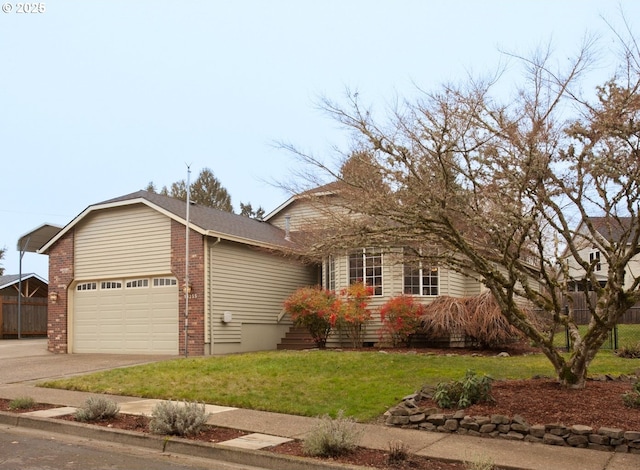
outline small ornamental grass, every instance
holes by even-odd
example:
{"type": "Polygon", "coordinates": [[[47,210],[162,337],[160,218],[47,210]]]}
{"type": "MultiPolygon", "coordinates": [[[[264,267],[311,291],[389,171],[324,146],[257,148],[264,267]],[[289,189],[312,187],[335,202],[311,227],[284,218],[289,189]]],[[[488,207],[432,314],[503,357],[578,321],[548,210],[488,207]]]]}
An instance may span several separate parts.
{"type": "Polygon", "coordinates": [[[91,397],[86,400],[84,407],[77,410],[75,414],[76,420],[84,422],[103,420],[117,416],[120,410],[119,405],[113,400],[103,397],[91,397]]]}
{"type": "Polygon", "coordinates": [[[303,446],[304,453],[311,456],[328,457],[336,457],[350,453],[355,449],[362,435],[362,430],[358,429],[356,421],[352,418],[347,418],[343,416],[343,411],[340,410],[335,420],[326,415],[322,417],[320,422],[311,431],[304,441],[303,446]]]}
{"type": "Polygon", "coordinates": [[[640,408],[640,380],[633,385],[632,391],[624,393],[622,396],[623,401],[625,405],[630,408],[640,408]]]}
{"type": "Polygon", "coordinates": [[[151,419],[149,425],[150,431],[155,434],[183,436],[188,436],[197,434],[206,423],[209,415],[206,411],[204,404],[183,402],[182,404],[171,401],[163,401],[156,405],[152,411],[151,419]]]}
{"type": "Polygon", "coordinates": [[[19,397],[14,399],[9,402],[8,407],[11,410],[22,410],[29,409],[35,406],[35,401],[30,397],[19,397]]]}
{"type": "Polygon", "coordinates": [[[433,395],[433,399],[440,408],[465,408],[477,403],[494,401],[491,393],[492,383],[493,379],[487,375],[479,376],[472,370],[468,370],[463,379],[449,382],[441,382],[436,385],[433,395]]]}

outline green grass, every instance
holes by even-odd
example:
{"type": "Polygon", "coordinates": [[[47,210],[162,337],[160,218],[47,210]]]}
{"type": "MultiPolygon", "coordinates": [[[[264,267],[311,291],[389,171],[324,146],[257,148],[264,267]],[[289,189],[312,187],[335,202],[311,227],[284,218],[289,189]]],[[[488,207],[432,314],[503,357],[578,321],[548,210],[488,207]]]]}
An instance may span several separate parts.
{"type": "MultiPolygon", "coordinates": [[[[444,356],[416,354],[386,354],[378,352],[343,352],[326,350],[322,351],[275,351],[211,357],[179,359],[113,370],[49,382],[41,386],[110,394],[199,402],[308,416],[330,415],[335,417],[340,410],[360,421],[369,421],[379,416],[403,397],[418,390],[424,385],[462,378],[468,369],[500,379],[530,378],[535,375],[555,376],[549,361],[541,354],[503,358],[454,355],[444,356]]],[[[590,369],[590,375],[633,373],[639,364],[636,360],[620,358],[607,351],[598,354],[590,369]]]]}

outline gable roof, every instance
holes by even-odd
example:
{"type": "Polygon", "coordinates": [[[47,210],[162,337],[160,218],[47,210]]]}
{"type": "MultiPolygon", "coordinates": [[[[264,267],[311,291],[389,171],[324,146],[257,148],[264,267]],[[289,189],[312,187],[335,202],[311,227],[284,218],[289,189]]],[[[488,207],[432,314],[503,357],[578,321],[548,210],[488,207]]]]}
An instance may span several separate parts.
{"type": "MultiPolygon", "coordinates": [[[[290,242],[286,240],[284,231],[268,223],[213,208],[195,204],[191,204],[189,210],[189,224],[192,229],[204,235],[267,248],[284,249],[292,246],[290,242]]],[[[89,214],[96,211],[116,207],[138,204],[143,204],[157,211],[186,226],[186,202],[175,198],[143,190],[88,206],[85,210],[64,227],[61,231],[37,252],[44,253],[60,238],[89,214]]]]}
{"type": "Polygon", "coordinates": [[[264,217],[264,221],[267,221],[274,217],[298,200],[314,197],[333,195],[339,192],[341,187],[344,183],[338,181],[334,181],[299,193],[294,195],[287,200],[264,217]]]}
{"type": "MultiPolygon", "coordinates": [[[[629,217],[590,217],[589,219],[595,230],[606,240],[610,242],[614,242],[622,240],[624,236],[627,239],[634,236],[635,232],[637,229],[638,219],[629,217]],[[634,222],[637,226],[631,226],[634,222]]],[[[582,221],[580,225],[584,225],[585,221],[582,221]]],[[[578,230],[583,227],[579,227],[578,230]]]]}
{"type": "MultiPolygon", "coordinates": [[[[18,284],[20,280],[20,276],[18,273],[13,275],[4,275],[0,276],[0,290],[18,284]]],[[[34,273],[22,273],[22,280],[23,282],[29,279],[34,278],[46,284],[48,284],[46,280],[34,273]]]]}

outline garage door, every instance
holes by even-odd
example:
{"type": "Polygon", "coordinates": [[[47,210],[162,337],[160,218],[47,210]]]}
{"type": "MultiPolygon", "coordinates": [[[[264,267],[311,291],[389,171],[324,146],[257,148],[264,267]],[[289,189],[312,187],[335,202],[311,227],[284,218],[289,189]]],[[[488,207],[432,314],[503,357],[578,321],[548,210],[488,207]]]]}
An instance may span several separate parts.
{"type": "Polygon", "coordinates": [[[155,278],[112,280],[100,280],[80,283],[74,288],[73,343],[73,351],[79,353],[178,354],[178,286],[175,278],[155,278]]]}

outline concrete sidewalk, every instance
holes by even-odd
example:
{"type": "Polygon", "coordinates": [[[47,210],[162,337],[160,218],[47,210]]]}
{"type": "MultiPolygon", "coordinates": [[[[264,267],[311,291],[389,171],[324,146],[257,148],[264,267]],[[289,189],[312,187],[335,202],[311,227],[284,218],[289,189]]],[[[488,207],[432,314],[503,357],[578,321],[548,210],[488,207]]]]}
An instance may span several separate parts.
{"type": "MultiPolygon", "coordinates": [[[[555,468],[565,470],[640,470],[640,454],[625,454],[521,442],[438,433],[367,424],[360,424],[363,433],[360,445],[370,448],[388,450],[390,442],[401,441],[413,453],[433,458],[457,461],[471,461],[490,458],[497,467],[530,470],[549,470],[555,468]]],[[[302,439],[317,423],[318,419],[244,409],[207,405],[207,409],[211,414],[208,424],[237,429],[254,434],[241,439],[224,443],[225,447],[236,449],[240,452],[257,450],[291,439],[302,439]]],[[[39,388],[32,384],[0,384],[0,398],[15,398],[28,396],[37,401],[60,405],[61,409],[30,413],[34,419],[28,426],[41,425],[42,420],[60,413],[73,413],[77,407],[82,406],[91,394],[79,392],[39,388]]],[[[149,415],[158,400],[147,400],[134,397],[108,396],[120,404],[122,413],[149,415]]],[[[65,421],[55,420],[57,432],[65,432],[65,421]]],[[[16,425],[27,425],[28,415],[21,420],[17,420],[16,425]]],[[[262,452],[269,455],[268,459],[271,463],[274,457],[272,453],[262,452]]],[[[257,454],[252,453],[250,458],[255,459],[257,454]]],[[[66,429],[75,432],[73,427],[66,429]]]]}

